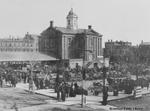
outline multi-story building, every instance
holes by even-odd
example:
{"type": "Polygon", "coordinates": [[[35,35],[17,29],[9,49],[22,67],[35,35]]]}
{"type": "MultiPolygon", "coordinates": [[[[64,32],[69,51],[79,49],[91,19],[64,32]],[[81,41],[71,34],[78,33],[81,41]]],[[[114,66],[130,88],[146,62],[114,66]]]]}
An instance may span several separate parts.
{"type": "Polygon", "coordinates": [[[82,29],[78,28],[78,17],[73,11],[73,9],[71,9],[68,14],[66,18],[67,20],[67,26],[65,27],[55,27],[53,21],[50,21],[50,25],[47,29],[42,32],[40,37],[39,40],[40,47],[39,48],[40,52],[55,56],[56,57],[62,60],[78,59],[82,59],[84,56],[84,60],[87,61],[96,60],[98,56],[102,56],[102,35],[97,32],[93,29],[91,25],[89,25],[87,29],[82,29]]]}
{"type": "Polygon", "coordinates": [[[35,52],[39,51],[38,36],[36,35],[32,35],[28,33],[27,33],[24,38],[8,38],[0,39],[0,52],[35,52]]]}
{"type": "Polygon", "coordinates": [[[46,61],[55,61],[56,59],[56,58],[49,56],[45,54],[40,53],[39,48],[39,37],[40,36],[27,33],[24,38],[6,38],[0,39],[0,64],[5,64],[13,66],[11,67],[18,66],[16,67],[25,66],[27,64],[38,62],[46,61]]]}
{"type": "Polygon", "coordinates": [[[62,63],[67,63],[71,62],[71,64],[75,64],[74,61],[80,63],[78,64],[82,64],[83,60],[86,62],[89,61],[97,60],[97,56],[102,56],[102,35],[97,32],[93,29],[91,25],[89,25],[87,29],[82,29],[78,28],[78,17],[73,11],[73,9],[71,9],[68,14],[66,18],[67,22],[67,26],[65,27],[55,27],[53,21],[50,21],[50,26],[39,35],[35,35],[27,33],[24,38],[10,38],[0,39],[0,53],[1,51],[0,57],[0,61],[49,61],[58,59],[62,61],[62,63]]]}
{"type": "Polygon", "coordinates": [[[111,59],[109,60],[113,62],[129,61],[130,61],[129,58],[130,60],[132,56],[133,58],[133,51],[132,53],[133,48],[131,42],[117,41],[108,40],[108,42],[105,42],[104,56],[111,59]]]}
{"type": "Polygon", "coordinates": [[[143,40],[139,46],[139,58],[140,62],[149,63],[150,63],[150,42],[145,42],[143,40]]]}

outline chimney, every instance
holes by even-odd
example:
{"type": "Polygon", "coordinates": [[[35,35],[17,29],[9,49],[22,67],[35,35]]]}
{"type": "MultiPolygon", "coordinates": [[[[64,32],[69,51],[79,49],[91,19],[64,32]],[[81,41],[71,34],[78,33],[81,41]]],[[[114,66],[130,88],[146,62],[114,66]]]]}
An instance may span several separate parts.
{"type": "Polygon", "coordinates": [[[141,44],[143,44],[143,40],[142,39],[141,44]]]}
{"type": "Polygon", "coordinates": [[[53,21],[50,21],[50,26],[52,29],[53,25],[53,21]]]}
{"type": "Polygon", "coordinates": [[[88,29],[92,29],[92,26],[90,25],[88,25],[88,29]]]}

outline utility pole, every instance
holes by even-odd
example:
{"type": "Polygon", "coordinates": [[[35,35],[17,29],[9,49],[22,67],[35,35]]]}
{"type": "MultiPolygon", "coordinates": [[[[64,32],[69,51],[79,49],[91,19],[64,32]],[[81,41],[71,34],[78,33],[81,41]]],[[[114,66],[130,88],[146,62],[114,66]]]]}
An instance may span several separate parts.
{"type": "Polygon", "coordinates": [[[105,84],[105,80],[107,75],[106,76],[107,71],[107,67],[105,65],[105,61],[104,59],[103,68],[103,72],[102,70],[103,74],[103,98],[102,105],[107,105],[108,91],[108,89],[105,84]]]}
{"type": "Polygon", "coordinates": [[[82,74],[82,88],[81,101],[81,105],[82,109],[84,105],[83,106],[84,100],[84,93],[83,95],[84,91],[84,81],[86,78],[86,73],[85,60],[85,52],[89,52],[92,53],[92,51],[90,50],[82,50],[83,54],[83,61],[82,74]]]}
{"type": "Polygon", "coordinates": [[[83,100],[84,96],[83,98],[84,94],[83,96],[83,90],[84,86],[83,88],[85,76],[85,49],[83,52],[83,61],[82,74],[82,88],[81,101],[81,106],[83,109],[83,100]]]}

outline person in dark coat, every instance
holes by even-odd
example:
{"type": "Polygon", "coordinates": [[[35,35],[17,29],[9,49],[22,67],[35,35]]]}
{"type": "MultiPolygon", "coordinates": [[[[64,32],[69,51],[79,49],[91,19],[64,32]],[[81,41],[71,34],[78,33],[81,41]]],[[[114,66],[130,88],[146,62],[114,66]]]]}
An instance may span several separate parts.
{"type": "Polygon", "coordinates": [[[65,87],[66,87],[64,82],[62,83],[61,84],[61,100],[64,101],[65,101],[66,96],[65,87]]]}
{"type": "Polygon", "coordinates": [[[69,96],[71,97],[75,97],[76,96],[75,92],[75,88],[73,83],[72,83],[70,88],[70,92],[69,96]]]}
{"type": "Polygon", "coordinates": [[[108,87],[104,86],[103,87],[103,98],[102,105],[107,105],[108,93],[108,87]]]}
{"type": "Polygon", "coordinates": [[[41,77],[40,80],[40,89],[43,89],[44,87],[43,83],[43,79],[41,77]]]}
{"type": "Polygon", "coordinates": [[[118,88],[118,84],[116,80],[113,87],[113,94],[114,96],[118,96],[119,89],[118,88]]]}
{"type": "Polygon", "coordinates": [[[75,90],[75,94],[79,94],[79,87],[77,83],[75,83],[74,86],[75,90]]]}
{"type": "Polygon", "coordinates": [[[45,81],[45,88],[49,88],[50,84],[50,80],[46,78],[45,81]]]}
{"type": "Polygon", "coordinates": [[[59,74],[58,72],[55,80],[55,91],[57,94],[57,99],[59,102],[60,98],[60,79],[59,74]]]}
{"type": "Polygon", "coordinates": [[[17,81],[17,77],[16,76],[12,76],[11,81],[12,87],[16,87],[17,81]]]}
{"type": "Polygon", "coordinates": [[[27,75],[26,73],[23,73],[23,77],[24,83],[26,83],[27,75]]]}
{"type": "Polygon", "coordinates": [[[70,87],[68,83],[66,83],[65,87],[66,97],[69,97],[70,89],[70,87]]]}

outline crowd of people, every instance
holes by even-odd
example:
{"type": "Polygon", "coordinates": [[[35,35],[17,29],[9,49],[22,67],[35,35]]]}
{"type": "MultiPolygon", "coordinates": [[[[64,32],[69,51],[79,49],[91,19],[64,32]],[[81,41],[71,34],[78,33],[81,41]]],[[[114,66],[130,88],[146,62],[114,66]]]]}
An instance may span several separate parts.
{"type": "Polygon", "coordinates": [[[8,85],[11,87],[16,87],[17,82],[19,81],[19,77],[18,76],[15,72],[16,71],[10,71],[6,70],[6,72],[1,72],[0,75],[0,87],[2,87],[7,84],[8,85]]]}
{"type": "Polygon", "coordinates": [[[74,84],[73,81],[70,85],[70,83],[67,83],[64,81],[59,82],[61,81],[58,82],[58,78],[56,79],[57,83],[56,81],[55,91],[57,94],[57,99],[63,101],[65,101],[65,98],[68,97],[76,97],[76,95],[81,95],[83,92],[84,95],[88,95],[88,91],[84,89],[75,82],[74,84]]]}
{"type": "MultiPolygon", "coordinates": [[[[47,65],[46,67],[41,65],[41,66],[37,68],[33,68],[32,70],[28,69],[26,72],[22,71],[14,70],[13,68],[9,67],[0,67],[1,72],[0,73],[0,86],[2,87],[4,83],[8,84],[12,87],[16,87],[17,82],[29,83],[29,90],[33,90],[33,89],[37,90],[42,89],[54,88],[56,92],[58,92],[57,91],[61,93],[60,95],[64,95],[65,92],[65,97],[69,96],[73,97],[77,94],[81,94],[82,88],[76,84],[77,81],[81,81],[83,78],[83,73],[85,73],[85,80],[96,80],[103,79],[103,67],[99,67],[96,65],[92,68],[86,68],[82,69],[82,67],[77,65],[76,67],[71,69],[69,67],[59,70],[59,72],[57,71],[56,67],[49,66],[47,65]],[[59,76],[60,82],[57,81],[57,74],[58,72],[60,76],[60,78],[59,76]]],[[[118,91],[125,90],[125,93],[131,93],[131,90],[135,89],[133,87],[139,85],[137,86],[145,87],[149,88],[149,85],[150,79],[146,78],[141,78],[140,79],[141,75],[146,75],[149,73],[147,69],[149,68],[148,65],[144,64],[123,64],[111,63],[107,71],[107,77],[106,77],[109,84],[108,89],[110,91],[118,91]],[[133,81],[130,76],[134,75],[139,79],[135,81],[133,81]],[[130,90],[130,91],[127,90],[131,89],[130,90]],[[137,77],[140,76],[139,78],[137,77]]],[[[87,94],[88,91],[84,89],[84,93],[87,94]]],[[[98,96],[98,94],[94,92],[93,94],[98,96]]],[[[98,87],[102,87],[102,83],[101,85],[98,87]]],[[[93,86],[94,88],[94,83],[93,86]]]]}

